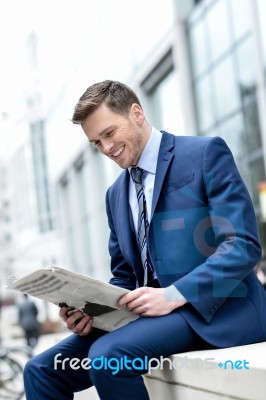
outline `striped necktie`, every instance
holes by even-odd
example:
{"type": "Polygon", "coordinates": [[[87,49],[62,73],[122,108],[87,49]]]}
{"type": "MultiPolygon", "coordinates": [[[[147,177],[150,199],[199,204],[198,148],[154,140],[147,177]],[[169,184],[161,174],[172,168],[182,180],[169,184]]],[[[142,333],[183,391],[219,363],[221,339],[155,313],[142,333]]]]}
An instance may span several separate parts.
{"type": "Polygon", "coordinates": [[[144,191],[143,180],[143,174],[144,170],[138,167],[131,168],[131,176],[133,180],[135,185],[138,203],[138,228],[137,237],[138,245],[144,270],[144,286],[147,286],[148,280],[148,271],[149,265],[147,257],[147,236],[149,224],[148,220],[146,202],[144,191]]]}

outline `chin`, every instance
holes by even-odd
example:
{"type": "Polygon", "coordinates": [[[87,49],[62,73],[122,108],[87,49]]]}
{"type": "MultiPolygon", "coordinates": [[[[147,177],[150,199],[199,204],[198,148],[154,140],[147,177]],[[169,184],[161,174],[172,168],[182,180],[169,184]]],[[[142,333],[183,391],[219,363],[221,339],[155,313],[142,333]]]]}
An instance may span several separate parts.
{"type": "Polygon", "coordinates": [[[120,168],[125,169],[129,168],[131,165],[126,164],[126,166],[123,162],[123,164],[118,164],[120,168]]]}
{"type": "Polygon", "coordinates": [[[133,165],[131,160],[123,160],[123,162],[122,160],[120,164],[119,162],[119,166],[124,169],[126,169],[132,166],[133,165]]]}

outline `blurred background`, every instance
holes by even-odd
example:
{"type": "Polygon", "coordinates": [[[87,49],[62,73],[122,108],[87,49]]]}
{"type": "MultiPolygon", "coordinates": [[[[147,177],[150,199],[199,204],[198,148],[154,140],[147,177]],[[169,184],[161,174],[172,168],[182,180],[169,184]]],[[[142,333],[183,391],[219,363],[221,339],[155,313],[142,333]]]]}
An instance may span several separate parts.
{"type": "MultiPolygon", "coordinates": [[[[81,95],[90,84],[107,79],[120,80],[133,88],[139,96],[151,125],[178,135],[218,135],[224,138],[230,147],[253,200],[265,256],[266,252],[266,185],[265,181],[266,149],[266,9],[265,0],[102,0],[97,2],[92,0],[10,0],[0,2],[0,50],[1,54],[0,77],[0,258],[2,335],[14,334],[17,320],[16,304],[21,300],[17,294],[3,289],[6,278],[11,275],[22,276],[38,268],[55,265],[105,280],[109,279],[108,228],[105,213],[105,191],[121,171],[116,165],[98,153],[88,142],[80,127],[70,123],[74,107],[81,95]],[[12,330],[6,330],[7,323],[11,324],[12,330]]],[[[57,330],[57,308],[36,300],[41,321],[54,321],[47,331],[57,330]]]]}

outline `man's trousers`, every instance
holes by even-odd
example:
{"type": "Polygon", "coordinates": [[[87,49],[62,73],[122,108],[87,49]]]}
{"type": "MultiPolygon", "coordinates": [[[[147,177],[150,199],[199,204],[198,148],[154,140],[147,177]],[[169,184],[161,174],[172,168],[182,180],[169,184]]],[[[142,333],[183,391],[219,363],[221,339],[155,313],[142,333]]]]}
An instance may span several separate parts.
{"type": "Polygon", "coordinates": [[[26,395],[27,400],[68,400],[73,399],[73,393],[90,387],[94,384],[101,400],[148,400],[149,398],[142,375],[147,372],[147,360],[154,358],[167,357],[171,354],[211,347],[196,334],[177,310],[170,314],[158,317],[141,317],[121,328],[109,333],[95,328],[89,335],[83,337],[73,334],[49,349],[29,360],[25,367],[24,376],[26,395]]]}

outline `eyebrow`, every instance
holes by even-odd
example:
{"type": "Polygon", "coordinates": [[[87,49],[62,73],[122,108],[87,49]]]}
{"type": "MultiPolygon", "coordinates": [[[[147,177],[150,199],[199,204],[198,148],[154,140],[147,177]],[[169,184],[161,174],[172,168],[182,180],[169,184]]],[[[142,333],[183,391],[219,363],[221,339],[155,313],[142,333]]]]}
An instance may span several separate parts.
{"type": "MultiPolygon", "coordinates": [[[[107,132],[113,129],[114,129],[115,125],[111,125],[109,126],[104,129],[99,133],[99,137],[100,137],[106,133],[107,132]]],[[[98,140],[99,139],[93,139],[88,141],[90,142],[91,143],[92,143],[98,140]]]]}

